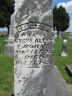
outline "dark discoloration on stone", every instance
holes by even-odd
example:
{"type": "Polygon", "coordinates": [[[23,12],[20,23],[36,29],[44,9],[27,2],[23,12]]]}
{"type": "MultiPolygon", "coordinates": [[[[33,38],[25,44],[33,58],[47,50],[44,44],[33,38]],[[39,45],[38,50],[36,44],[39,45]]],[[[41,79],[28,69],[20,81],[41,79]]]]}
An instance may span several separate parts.
{"type": "Polygon", "coordinates": [[[72,76],[72,65],[66,65],[65,71],[66,70],[69,74],[69,76],[72,76]]]}

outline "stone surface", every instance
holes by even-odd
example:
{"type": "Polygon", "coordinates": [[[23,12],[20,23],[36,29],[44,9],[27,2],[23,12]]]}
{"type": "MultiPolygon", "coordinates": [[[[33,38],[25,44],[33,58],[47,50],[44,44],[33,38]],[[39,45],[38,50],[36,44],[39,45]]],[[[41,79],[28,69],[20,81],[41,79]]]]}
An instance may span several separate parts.
{"type": "Polygon", "coordinates": [[[0,45],[0,54],[1,52],[1,43],[0,45]]]}
{"type": "Polygon", "coordinates": [[[62,38],[62,35],[60,31],[59,34],[59,38],[62,38]]]}
{"type": "Polygon", "coordinates": [[[55,84],[55,96],[72,96],[72,92],[65,81],[57,68],[56,66],[54,69],[55,84]]]}
{"type": "Polygon", "coordinates": [[[5,37],[5,41],[8,41],[9,36],[7,34],[5,37]]]}
{"type": "Polygon", "coordinates": [[[61,56],[64,56],[62,57],[67,56],[68,56],[67,47],[67,42],[68,44],[67,40],[63,40],[62,49],[61,56]]]}
{"type": "Polygon", "coordinates": [[[14,56],[14,25],[15,19],[15,15],[14,12],[11,16],[11,22],[9,32],[8,44],[6,45],[5,46],[5,56],[15,57],[14,56]]]}
{"type": "Polygon", "coordinates": [[[14,50],[14,84],[15,96],[54,96],[55,91],[54,90],[54,49],[52,40],[53,38],[53,21],[52,4],[52,0],[16,0],[15,5],[15,31],[14,35],[15,39],[14,45],[15,43],[14,50]]]}
{"type": "Polygon", "coordinates": [[[8,44],[6,45],[5,46],[5,56],[14,57],[14,45],[12,44],[13,45],[8,44]]]}
{"type": "Polygon", "coordinates": [[[70,74],[68,75],[72,76],[72,65],[66,65],[66,71],[70,74]]]}
{"type": "MultiPolygon", "coordinates": [[[[55,95],[53,96],[72,96],[72,92],[63,78],[59,71],[57,67],[55,65],[54,70],[54,75],[55,87],[55,95]]],[[[13,91],[11,96],[14,96],[14,91],[13,91]]]]}

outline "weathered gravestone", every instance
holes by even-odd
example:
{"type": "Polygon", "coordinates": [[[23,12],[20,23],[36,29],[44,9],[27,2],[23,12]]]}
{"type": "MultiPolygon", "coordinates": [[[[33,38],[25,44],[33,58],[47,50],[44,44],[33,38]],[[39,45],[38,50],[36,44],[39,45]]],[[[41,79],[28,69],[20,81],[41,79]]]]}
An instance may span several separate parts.
{"type": "Polygon", "coordinates": [[[54,55],[54,49],[52,40],[53,38],[53,19],[52,14],[53,16],[52,9],[52,0],[16,0],[15,5],[15,22],[14,45],[14,95],[17,96],[54,96],[55,91],[54,90],[54,55]]]}
{"type": "Polygon", "coordinates": [[[67,47],[67,42],[68,44],[67,40],[63,40],[62,49],[61,56],[68,56],[67,47]]]}
{"type": "Polygon", "coordinates": [[[72,39],[72,32],[70,32],[69,40],[70,39],[72,39]]]}
{"type": "Polygon", "coordinates": [[[62,38],[62,35],[60,31],[59,34],[59,38],[62,38]]]}
{"type": "Polygon", "coordinates": [[[1,43],[0,45],[0,54],[1,52],[1,43]]]}
{"type": "Polygon", "coordinates": [[[9,56],[12,57],[14,56],[14,22],[15,20],[15,16],[14,12],[11,16],[11,21],[9,33],[8,43],[9,44],[5,45],[5,56],[9,56]]]}

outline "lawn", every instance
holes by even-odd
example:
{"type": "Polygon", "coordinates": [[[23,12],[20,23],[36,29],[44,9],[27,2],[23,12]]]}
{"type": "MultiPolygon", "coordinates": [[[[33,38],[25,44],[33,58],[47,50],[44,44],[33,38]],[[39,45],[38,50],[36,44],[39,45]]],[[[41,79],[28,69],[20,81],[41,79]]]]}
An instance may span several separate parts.
{"type": "Polygon", "coordinates": [[[64,38],[56,40],[56,43],[54,45],[54,61],[55,67],[56,65],[62,75],[66,82],[71,83],[72,83],[72,77],[68,77],[70,76],[68,74],[65,70],[66,65],[72,65],[72,39],[64,38]],[[59,56],[61,55],[62,44],[63,40],[67,40],[68,42],[68,56],[67,57],[63,57],[59,56]]]}
{"type": "MultiPolygon", "coordinates": [[[[4,57],[4,50],[5,46],[7,43],[8,42],[4,41],[4,37],[0,37],[0,43],[2,46],[2,52],[0,54],[0,96],[10,96],[13,90],[14,86],[14,58],[12,57],[4,57]]],[[[63,39],[59,39],[55,41],[57,42],[54,44],[54,63],[56,67],[57,65],[57,67],[65,80],[67,83],[72,83],[72,78],[71,76],[70,78],[68,74],[65,70],[66,65],[71,65],[72,63],[72,39],[71,39],[63,38],[63,39]],[[61,54],[62,42],[64,40],[65,39],[68,40],[68,56],[66,57],[61,57],[60,54],[61,54]]]]}
{"type": "Polygon", "coordinates": [[[4,57],[4,50],[5,46],[7,43],[8,42],[4,41],[4,37],[0,37],[0,43],[2,47],[2,52],[0,54],[0,96],[11,96],[12,90],[13,92],[14,84],[14,74],[13,76],[14,72],[14,61],[13,57],[4,57]]]}

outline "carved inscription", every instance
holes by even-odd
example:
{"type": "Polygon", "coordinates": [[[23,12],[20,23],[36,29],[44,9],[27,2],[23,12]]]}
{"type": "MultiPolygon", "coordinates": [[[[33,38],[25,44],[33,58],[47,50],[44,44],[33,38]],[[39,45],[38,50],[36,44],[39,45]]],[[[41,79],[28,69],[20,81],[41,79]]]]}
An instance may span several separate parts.
{"type": "Polygon", "coordinates": [[[39,25],[35,23],[32,24],[32,23],[28,24],[22,25],[19,27],[20,26],[16,27],[16,28],[19,33],[19,37],[17,38],[15,43],[16,43],[15,57],[18,56],[17,58],[19,58],[15,60],[15,64],[19,64],[27,66],[30,68],[38,68],[42,65],[50,65],[52,62],[50,58],[52,57],[50,56],[52,53],[52,49],[50,49],[50,46],[52,45],[50,45],[52,41],[49,35],[50,34],[49,32],[50,28],[51,27],[49,27],[45,25],[45,26],[44,25],[40,24],[42,25],[39,24],[39,25]],[[46,28],[47,31],[44,31],[45,29],[43,31],[42,27],[45,27],[46,26],[48,28],[47,30],[46,28]],[[49,36],[49,39],[48,37],[49,36]]]}
{"type": "Polygon", "coordinates": [[[22,24],[16,27],[17,31],[20,32],[21,32],[28,29],[38,29],[43,30],[47,32],[51,31],[50,30],[50,26],[44,25],[46,24],[36,23],[25,23],[27,24],[22,24]]]}

